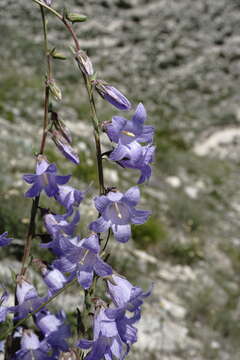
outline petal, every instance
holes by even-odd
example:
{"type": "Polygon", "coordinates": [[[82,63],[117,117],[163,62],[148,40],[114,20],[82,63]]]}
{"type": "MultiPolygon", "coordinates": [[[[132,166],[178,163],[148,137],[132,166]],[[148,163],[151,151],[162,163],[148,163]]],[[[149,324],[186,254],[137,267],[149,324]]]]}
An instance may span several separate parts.
{"type": "Polygon", "coordinates": [[[146,222],[148,218],[151,214],[151,211],[143,210],[137,210],[132,208],[131,211],[131,220],[132,224],[142,224],[146,222]]]}
{"type": "Polygon", "coordinates": [[[112,225],[111,227],[114,234],[115,239],[120,242],[127,242],[131,236],[131,227],[128,223],[127,225],[112,225]]]}
{"type": "Polygon", "coordinates": [[[149,165],[145,165],[139,169],[141,172],[141,174],[138,180],[138,184],[142,184],[143,183],[150,178],[152,171],[150,166],[149,165]]]}
{"type": "Polygon", "coordinates": [[[46,171],[46,172],[55,173],[57,172],[57,168],[55,164],[53,163],[49,165],[46,171]]]}
{"type": "Polygon", "coordinates": [[[108,230],[110,226],[110,221],[107,221],[102,218],[104,217],[101,217],[95,221],[91,223],[90,222],[89,229],[97,233],[104,232],[108,230]]]}
{"type": "Polygon", "coordinates": [[[145,108],[142,103],[139,103],[133,116],[132,119],[133,124],[134,128],[134,133],[137,135],[142,133],[143,125],[147,117],[146,111],[145,108]]]}
{"type": "Polygon", "coordinates": [[[77,277],[80,284],[84,289],[88,289],[91,286],[93,278],[93,274],[92,267],[82,266],[77,272],[77,277]]]}
{"type": "Polygon", "coordinates": [[[123,345],[120,339],[120,337],[115,337],[113,340],[112,345],[111,343],[110,349],[112,353],[116,358],[117,359],[122,359],[122,355],[123,345]]]}
{"type": "Polygon", "coordinates": [[[142,133],[137,137],[137,141],[141,143],[144,142],[144,143],[148,143],[153,141],[154,130],[155,130],[153,126],[144,126],[142,130],[142,133]]]}
{"type": "Polygon", "coordinates": [[[98,253],[100,251],[100,247],[99,243],[98,236],[94,234],[94,235],[91,236],[85,239],[84,238],[83,247],[92,251],[95,253],[98,253]]]}
{"type": "Polygon", "coordinates": [[[23,178],[26,182],[30,184],[34,183],[37,177],[37,175],[33,174],[25,174],[23,177],[23,178]]]}
{"type": "Polygon", "coordinates": [[[26,197],[37,197],[40,193],[42,189],[40,185],[37,183],[36,183],[23,195],[26,197]]]}
{"type": "Polygon", "coordinates": [[[116,144],[119,140],[120,132],[124,129],[124,125],[125,127],[127,121],[125,118],[117,116],[114,116],[112,119],[112,123],[106,125],[106,131],[111,141],[116,142],[116,144]]]}
{"type": "Polygon", "coordinates": [[[138,187],[139,186],[133,186],[125,193],[122,199],[122,201],[129,205],[130,206],[136,206],[140,200],[140,191],[138,187]]]}
{"type": "MultiPolygon", "coordinates": [[[[131,162],[134,163],[138,161],[141,158],[142,154],[142,146],[136,141],[134,141],[127,145],[131,162]]],[[[120,158],[119,160],[121,160],[120,158]]]]}
{"type": "Polygon", "coordinates": [[[110,202],[110,200],[104,195],[96,197],[94,199],[95,206],[98,211],[100,214],[104,211],[106,207],[110,202]]]}
{"type": "Polygon", "coordinates": [[[60,175],[56,176],[56,183],[59,185],[63,185],[67,183],[71,177],[71,175],[61,176],[63,175],[60,175]]]}
{"type": "Polygon", "coordinates": [[[112,274],[112,270],[111,266],[106,263],[98,257],[98,258],[94,266],[94,269],[97,274],[102,277],[104,277],[112,274]]]}
{"type": "Polygon", "coordinates": [[[76,267],[76,265],[74,264],[66,258],[64,257],[63,257],[59,259],[54,261],[53,264],[54,266],[62,272],[64,273],[66,272],[70,272],[70,273],[74,271],[76,267]]]}
{"type": "Polygon", "coordinates": [[[110,159],[114,161],[118,161],[122,159],[127,156],[129,152],[127,147],[124,145],[118,144],[116,148],[113,150],[109,156],[109,160],[110,159]]]}

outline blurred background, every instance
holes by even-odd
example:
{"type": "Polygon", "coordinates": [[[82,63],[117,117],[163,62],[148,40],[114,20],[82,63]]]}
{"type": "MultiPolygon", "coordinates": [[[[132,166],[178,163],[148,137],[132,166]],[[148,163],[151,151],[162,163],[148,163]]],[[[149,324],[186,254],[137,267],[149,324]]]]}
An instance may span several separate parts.
{"type": "MultiPolygon", "coordinates": [[[[111,242],[113,264],[118,271],[145,289],[155,282],[153,294],[146,302],[139,327],[139,341],[134,347],[128,359],[171,360],[238,360],[240,356],[240,290],[239,286],[240,252],[239,220],[240,204],[239,166],[240,134],[239,76],[240,72],[240,4],[238,0],[110,0],[86,1],[68,0],[68,8],[86,14],[90,20],[75,27],[82,47],[91,58],[100,78],[115,86],[126,95],[136,107],[139,102],[143,102],[148,112],[148,123],[156,127],[155,143],[157,147],[153,175],[149,183],[142,186],[142,208],[153,210],[153,216],[145,225],[133,227],[133,240],[123,246],[111,242]]],[[[1,261],[0,278],[11,285],[10,267],[18,272],[23,240],[26,234],[31,201],[22,196],[27,187],[22,180],[22,174],[33,171],[35,164],[33,154],[38,151],[43,113],[43,89],[44,75],[43,40],[39,7],[31,1],[0,0],[0,31],[1,37],[0,86],[0,233],[7,231],[15,240],[10,249],[1,249],[0,257],[1,261]]],[[[62,158],[49,140],[47,150],[48,159],[57,163],[61,173],[74,173],[72,184],[83,191],[92,181],[90,194],[81,206],[82,222],[79,231],[84,236],[86,224],[96,216],[91,209],[91,195],[97,192],[97,187],[91,126],[87,101],[81,76],[72,59],[70,50],[71,40],[61,24],[53,16],[49,16],[49,43],[65,53],[68,60],[54,62],[55,78],[63,93],[63,101],[55,106],[73,134],[75,147],[79,153],[81,164],[77,168],[62,158]]],[[[134,171],[120,169],[106,160],[104,167],[108,186],[116,185],[124,191],[139,178],[134,171]]],[[[98,114],[102,122],[119,113],[101,99],[97,99],[98,114]]],[[[64,301],[67,308],[74,308],[77,299],[65,294],[64,301]]],[[[59,9],[66,5],[64,1],[53,0],[53,6],[59,9]]],[[[47,260],[44,252],[38,250],[36,239],[34,245],[36,254],[47,260]]],[[[107,138],[102,135],[104,149],[109,149],[107,138]]],[[[42,196],[42,206],[49,204],[42,196]]],[[[32,278],[37,282],[37,272],[32,278]]],[[[125,116],[131,117],[133,111],[125,116]]]]}

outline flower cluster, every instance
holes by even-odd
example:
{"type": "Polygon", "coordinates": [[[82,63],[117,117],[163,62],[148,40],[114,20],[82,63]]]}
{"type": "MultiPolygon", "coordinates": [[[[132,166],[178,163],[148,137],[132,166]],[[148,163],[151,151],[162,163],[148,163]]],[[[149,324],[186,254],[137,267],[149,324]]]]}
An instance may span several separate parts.
{"type": "MultiPolygon", "coordinates": [[[[147,117],[144,105],[140,103],[133,114],[132,119],[128,120],[121,116],[114,116],[111,121],[98,122],[95,104],[93,96],[95,92],[119,110],[130,111],[131,102],[118,90],[104,81],[96,79],[91,60],[78,44],[74,52],[74,57],[83,76],[88,93],[92,114],[97,156],[100,194],[93,199],[97,214],[87,226],[86,236],[82,238],[79,234],[79,225],[83,216],[80,206],[89,191],[78,189],[69,184],[72,175],[59,175],[57,166],[49,161],[43,153],[47,134],[51,137],[59,151],[75,166],[79,166],[79,156],[72,146],[72,135],[52,106],[47,110],[51,117],[48,127],[44,129],[40,153],[36,157],[36,168],[34,174],[26,174],[22,177],[30,187],[25,193],[25,197],[34,199],[28,233],[30,238],[37,236],[41,238],[40,248],[51,252],[53,260],[49,263],[40,258],[31,258],[31,263],[40,273],[46,288],[46,294],[40,296],[35,286],[29,281],[26,272],[30,270],[24,257],[21,271],[16,277],[15,306],[7,306],[8,294],[4,287],[0,300],[0,322],[4,322],[12,313],[14,324],[32,316],[36,333],[30,328],[15,326],[11,336],[19,338],[17,350],[12,358],[16,360],[24,359],[55,360],[73,352],[81,353],[81,359],[92,360],[124,359],[132,346],[137,340],[136,322],[141,319],[141,309],[144,299],[150,295],[151,288],[145,293],[141,288],[134,286],[124,277],[120,275],[112,268],[106,255],[106,247],[111,235],[119,242],[124,243],[130,240],[132,224],[141,225],[147,221],[151,212],[137,208],[140,201],[140,185],[150,178],[155,148],[153,144],[154,127],[145,124],[147,117]],[[48,304],[57,296],[74,283],[82,289],[85,296],[85,303],[83,307],[83,317],[90,316],[92,323],[92,333],[83,323],[78,332],[80,339],[71,347],[68,343],[72,333],[63,309],[55,314],[50,311],[48,304]],[[110,141],[111,150],[107,152],[109,159],[121,167],[141,171],[137,184],[122,192],[117,188],[110,185],[105,188],[104,181],[100,136],[101,131],[107,135],[110,141]],[[39,203],[44,195],[51,199],[51,204],[55,201],[57,213],[50,208],[41,207],[39,203]],[[35,234],[36,214],[38,210],[41,215],[44,233],[35,234]],[[105,288],[107,302],[98,297],[96,282],[105,288]],[[92,340],[89,334],[93,334],[92,340]],[[89,312],[90,307],[93,312],[89,312]]],[[[65,13],[60,17],[74,36],[74,40],[77,45],[77,40],[70,22],[84,21],[83,15],[65,13]]],[[[55,80],[49,77],[46,82],[47,93],[59,100],[62,96],[56,96],[55,80]]],[[[9,245],[12,240],[5,231],[0,237],[0,246],[9,245]]],[[[28,238],[25,247],[24,255],[31,251],[28,238]]],[[[45,7],[51,10],[52,1],[44,1],[45,7]]],[[[47,55],[49,61],[49,56],[58,53],[54,50],[47,55]]]]}

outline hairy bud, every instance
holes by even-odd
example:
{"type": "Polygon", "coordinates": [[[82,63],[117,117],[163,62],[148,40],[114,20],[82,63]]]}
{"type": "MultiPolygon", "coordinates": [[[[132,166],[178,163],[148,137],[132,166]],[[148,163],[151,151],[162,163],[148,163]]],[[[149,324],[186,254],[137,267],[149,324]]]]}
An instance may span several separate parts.
{"type": "Polygon", "coordinates": [[[54,79],[50,79],[52,80],[47,81],[47,85],[48,85],[52,94],[55,98],[56,100],[61,101],[62,99],[62,94],[61,90],[56,84],[55,80],[54,79]]]}
{"type": "Polygon", "coordinates": [[[93,69],[92,63],[90,59],[84,51],[80,50],[76,53],[76,54],[75,58],[81,71],[84,73],[89,76],[92,76],[94,72],[93,69]]]}

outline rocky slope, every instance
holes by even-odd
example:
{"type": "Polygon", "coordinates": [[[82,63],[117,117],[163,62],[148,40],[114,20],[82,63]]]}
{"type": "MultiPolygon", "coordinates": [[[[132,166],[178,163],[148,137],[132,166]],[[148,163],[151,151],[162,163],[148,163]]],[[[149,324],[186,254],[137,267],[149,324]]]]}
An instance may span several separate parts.
{"type": "MultiPolygon", "coordinates": [[[[239,320],[240,302],[239,278],[240,244],[239,230],[240,190],[238,178],[239,171],[240,115],[239,100],[240,40],[239,25],[240,7],[237,0],[204,0],[200,1],[184,0],[130,0],[72,1],[67,3],[69,8],[79,9],[90,17],[87,23],[76,26],[83,48],[88,51],[100,76],[119,87],[136,104],[141,100],[148,109],[149,123],[154,122],[156,129],[156,143],[158,147],[153,178],[150,183],[142,187],[146,205],[154,210],[153,220],[141,230],[134,229],[134,242],[129,244],[121,260],[115,260],[122,271],[132,276],[132,280],[147,288],[152,281],[156,282],[153,294],[147,301],[142,321],[139,325],[139,341],[129,359],[170,360],[192,359],[197,360],[238,360],[240,356],[239,336],[240,332],[239,320]]],[[[21,177],[22,173],[32,170],[34,163],[32,155],[36,150],[42,115],[42,85],[44,70],[42,52],[42,37],[38,7],[30,1],[21,2],[1,0],[0,5],[1,60],[0,67],[1,73],[0,108],[1,194],[0,225],[13,231],[19,239],[9,257],[18,254],[28,217],[28,204],[21,196],[24,187],[21,177]]],[[[63,104],[58,106],[63,118],[67,120],[75,135],[75,143],[81,154],[82,169],[74,181],[82,186],[95,179],[94,164],[89,158],[93,150],[86,101],[79,75],[72,61],[69,46],[71,42],[60,25],[51,17],[49,23],[51,44],[65,51],[69,58],[65,63],[56,64],[55,75],[63,90],[63,104]]],[[[132,173],[120,172],[108,165],[108,181],[112,184],[119,182],[126,188],[131,181],[132,173]]],[[[99,99],[98,106],[101,119],[108,120],[114,113],[113,109],[99,99]]],[[[71,165],[63,165],[52,146],[48,154],[65,171],[72,171],[71,165]]],[[[55,0],[56,7],[62,8],[64,1],[55,0]]]]}

